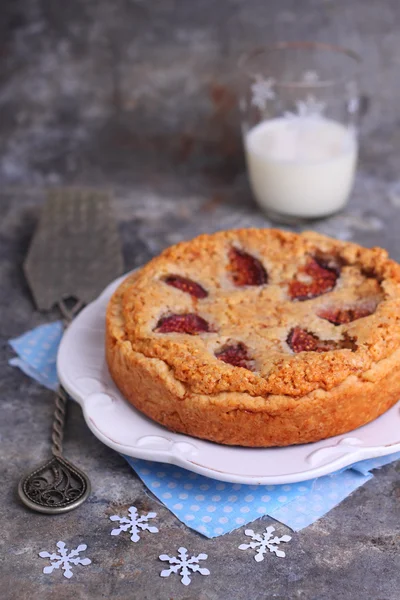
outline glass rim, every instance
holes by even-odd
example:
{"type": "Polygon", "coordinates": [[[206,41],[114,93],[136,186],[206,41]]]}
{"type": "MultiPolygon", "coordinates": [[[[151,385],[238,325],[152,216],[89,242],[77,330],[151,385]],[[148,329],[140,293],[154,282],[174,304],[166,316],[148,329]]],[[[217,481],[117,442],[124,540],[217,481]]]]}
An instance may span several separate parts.
{"type": "MultiPolygon", "coordinates": [[[[347,57],[353,61],[353,64],[360,65],[362,61],[361,56],[356,52],[350,49],[338,45],[320,42],[304,41],[280,41],[258,46],[247,52],[242,53],[237,62],[238,70],[253,79],[261,74],[252,70],[245,66],[254,58],[258,56],[276,51],[295,50],[318,50],[331,52],[333,54],[341,55],[347,57]]],[[[284,81],[277,79],[271,73],[271,76],[274,80],[274,84],[281,87],[308,88],[328,87],[345,81],[352,80],[350,76],[334,80],[322,79],[311,82],[296,80],[298,81],[284,81]]]]}

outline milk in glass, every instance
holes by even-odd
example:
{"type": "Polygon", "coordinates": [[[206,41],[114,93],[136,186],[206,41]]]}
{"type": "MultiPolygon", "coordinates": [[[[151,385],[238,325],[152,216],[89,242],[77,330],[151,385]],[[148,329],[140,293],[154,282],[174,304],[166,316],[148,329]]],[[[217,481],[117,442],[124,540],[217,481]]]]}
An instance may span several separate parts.
{"type": "Polygon", "coordinates": [[[352,186],[357,158],[357,141],[354,131],[334,120],[319,116],[300,116],[294,115],[261,122],[247,132],[245,139],[245,146],[250,182],[255,196],[259,203],[267,212],[306,218],[316,218],[325,216],[340,210],[345,204],[352,186]]]}

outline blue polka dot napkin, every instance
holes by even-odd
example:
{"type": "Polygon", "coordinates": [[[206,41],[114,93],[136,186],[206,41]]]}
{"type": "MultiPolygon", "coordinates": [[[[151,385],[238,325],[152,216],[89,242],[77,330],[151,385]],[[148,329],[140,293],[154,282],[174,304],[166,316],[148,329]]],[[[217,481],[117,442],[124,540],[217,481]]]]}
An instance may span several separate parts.
{"type": "Polygon", "coordinates": [[[58,380],[56,366],[57,351],[63,334],[63,326],[61,321],[51,323],[39,326],[32,330],[27,332],[19,337],[9,340],[9,343],[18,356],[10,360],[9,364],[19,367],[23,372],[37,381],[49,389],[56,390],[58,385],[58,380]]]}
{"type": "MultiPolygon", "coordinates": [[[[295,484],[279,485],[245,485],[220,482],[171,465],[124,457],[152,493],[187,526],[210,538],[225,534],[264,515],[268,515],[297,531],[306,527],[328,512],[351,493],[372,478],[371,470],[400,459],[400,452],[387,456],[363,461],[327,476],[295,484]]],[[[10,360],[10,364],[17,366],[28,375],[52,390],[57,387],[56,358],[58,346],[62,336],[62,325],[60,321],[38,327],[9,342],[19,357],[10,360]]]]}
{"type": "Polygon", "coordinates": [[[299,483],[283,485],[246,485],[221,482],[196,474],[175,466],[136,459],[125,456],[127,461],[154,495],[162,501],[180,520],[193,529],[210,538],[227,533],[262,516],[267,515],[285,524],[295,531],[299,531],[322,517],[351,493],[372,478],[371,470],[400,459],[400,452],[387,456],[363,461],[336,473],[299,483]]]}

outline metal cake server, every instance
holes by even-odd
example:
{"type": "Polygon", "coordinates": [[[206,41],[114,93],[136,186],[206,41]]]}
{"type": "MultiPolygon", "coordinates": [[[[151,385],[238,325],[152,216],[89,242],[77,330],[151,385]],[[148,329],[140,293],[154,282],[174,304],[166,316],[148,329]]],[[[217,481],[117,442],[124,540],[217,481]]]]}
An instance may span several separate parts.
{"type": "MultiPolygon", "coordinates": [[[[24,264],[24,271],[38,309],[45,310],[58,306],[66,327],[83,306],[97,297],[108,283],[122,273],[123,263],[119,236],[108,194],[90,190],[74,189],[50,191],[41,214],[40,220],[24,264]]],[[[19,497],[28,507],[39,512],[50,514],[64,513],[75,508],[84,502],[90,493],[90,481],[86,475],[62,456],[64,427],[68,397],[61,385],[56,393],[52,437],[52,458],[21,479],[18,486],[19,497]]]]}

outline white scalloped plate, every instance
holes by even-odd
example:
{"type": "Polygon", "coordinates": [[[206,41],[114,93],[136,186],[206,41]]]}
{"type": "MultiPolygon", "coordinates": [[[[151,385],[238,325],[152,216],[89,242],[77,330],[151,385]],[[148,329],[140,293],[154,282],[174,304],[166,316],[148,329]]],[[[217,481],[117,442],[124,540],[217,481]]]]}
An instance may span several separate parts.
{"type": "Polygon", "coordinates": [[[373,422],[348,434],[315,443],[283,448],[257,449],[223,446],[169,431],[141,414],[124,399],[110,377],[104,357],[104,328],[106,307],[110,297],[124,277],[110,284],[96,301],[87,306],[74,320],[64,335],[59,350],[57,364],[60,381],[71,396],[80,403],[87,424],[96,437],[108,446],[121,453],[132,457],[174,464],[215,479],[231,482],[250,484],[278,484],[298,482],[328,474],[361,460],[386,455],[400,450],[400,403],[373,422]]]}

